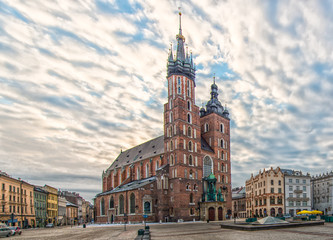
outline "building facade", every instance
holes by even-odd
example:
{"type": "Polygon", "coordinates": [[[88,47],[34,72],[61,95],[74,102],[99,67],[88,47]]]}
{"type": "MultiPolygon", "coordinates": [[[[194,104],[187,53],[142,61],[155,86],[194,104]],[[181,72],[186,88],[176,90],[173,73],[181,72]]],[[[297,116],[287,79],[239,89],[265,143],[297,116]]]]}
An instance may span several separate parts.
{"type": "Polygon", "coordinates": [[[79,193],[66,191],[61,191],[60,194],[60,196],[64,197],[67,201],[77,206],[78,210],[78,218],[77,220],[80,224],[84,222],[83,213],[84,209],[83,211],[83,203],[85,200],[81,197],[79,193]]]}
{"type": "Polygon", "coordinates": [[[78,207],[77,205],[72,203],[68,201],[67,200],[66,207],[66,213],[67,219],[66,223],[69,225],[76,225],[78,222],[78,207]]]}
{"type": "Polygon", "coordinates": [[[325,214],[329,214],[329,215],[333,214],[333,172],[331,171],[330,173],[322,174],[315,176],[314,175],[311,179],[311,183],[313,195],[313,209],[321,211],[325,214]]]}
{"type": "Polygon", "coordinates": [[[242,218],[246,218],[246,194],[245,187],[238,187],[233,189],[232,190],[232,202],[233,210],[232,208],[233,213],[233,217],[242,218]]]}
{"type": "Polygon", "coordinates": [[[45,227],[47,223],[47,192],[44,190],[39,186],[34,186],[34,202],[36,221],[36,227],[45,227]]]}
{"type": "Polygon", "coordinates": [[[47,214],[48,222],[50,223],[57,224],[58,210],[58,191],[56,188],[46,185],[44,185],[43,189],[48,192],[47,201],[47,214]]]}
{"type": "Polygon", "coordinates": [[[283,216],[284,212],[284,176],[280,168],[278,167],[275,169],[271,168],[268,170],[259,171],[259,174],[254,177],[252,173],[250,179],[246,181],[246,207],[247,217],[283,216]]]}
{"type": "Polygon", "coordinates": [[[59,195],[58,198],[58,213],[57,224],[60,225],[66,225],[66,206],[67,202],[66,198],[59,195]]]}
{"type": "Polygon", "coordinates": [[[20,179],[14,179],[4,172],[0,172],[1,201],[0,214],[0,222],[13,226],[18,226],[22,228],[26,228],[29,226],[35,226],[36,222],[35,214],[33,192],[34,194],[34,186],[20,179]]]}
{"type": "MultiPolygon", "coordinates": [[[[164,135],[151,140],[121,153],[103,174],[102,192],[96,196],[95,201],[96,222],[121,222],[125,221],[138,222],[143,220],[152,221],[170,221],[202,219],[202,212],[222,212],[216,215],[216,220],[231,214],[231,189],[230,122],[228,110],[224,108],[218,98],[218,88],[215,82],[211,85],[210,99],[204,108],[199,109],[195,104],[195,68],[192,56],[185,48],[185,38],[182,33],[181,22],[181,14],[179,14],[180,25],[177,37],[177,47],[175,57],[171,48],[167,62],[167,73],[168,95],[167,102],[164,106],[164,135]],[[201,208],[208,207],[206,195],[209,188],[204,188],[203,180],[213,174],[216,179],[214,189],[216,196],[219,192],[220,199],[224,202],[223,207],[215,196],[216,204],[205,211],[201,208]]],[[[213,202],[213,197],[208,201],[213,202]]]]}
{"type": "Polygon", "coordinates": [[[305,176],[301,171],[297,171],[286,169],[280,170],[284,173],[285,205],[285,213],[289,213],[291,216],[295,216],[299,211],[306,210],[311,211],[311,204],[312,200],[311,193],[311,184],[310,186],[311,177],[308,172],[305,176]]]}

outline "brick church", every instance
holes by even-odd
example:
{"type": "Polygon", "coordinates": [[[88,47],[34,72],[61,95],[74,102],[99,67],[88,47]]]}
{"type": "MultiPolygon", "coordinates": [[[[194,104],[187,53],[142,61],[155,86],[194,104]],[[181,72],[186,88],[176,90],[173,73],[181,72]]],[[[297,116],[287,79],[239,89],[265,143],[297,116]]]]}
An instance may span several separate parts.
{"type": "Polygon", "coordinates": [[[164,135],[158,137],[122,152],[102,174],[103,183],[102,192],[96,195],[95,202],[95,210],[96,222],[100,223],[127,222],[141,222],[145,220],[149,222],[185,221],[202,220],[222,220],[231,215],[231,172],[230,139],[230,125],[229,112],[221,103],[218,98],[218,87],[215,82],[215,78],[210,90],[210,98],[205,107],[199,108],[195,103],[195,67],[192,57],[184,47],[185,39],[182,33],[181,22],[181,13],[179,13],[179,32],[177,36],[177,48],[175,54],[170,48],[167,65],[168,98],[164,108],[164,135]]]}

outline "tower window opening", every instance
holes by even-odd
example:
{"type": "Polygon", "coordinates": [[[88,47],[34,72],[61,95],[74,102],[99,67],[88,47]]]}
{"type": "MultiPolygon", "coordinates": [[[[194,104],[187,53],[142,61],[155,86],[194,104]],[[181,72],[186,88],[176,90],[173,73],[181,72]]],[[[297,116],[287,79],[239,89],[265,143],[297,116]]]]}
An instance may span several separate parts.
{"type": "Polygon", "coordinates": [[[189,155],[189,165],[192,166],[193,166],[193,159],[192,155],[189,155]]]}
{"type": "Polygon", "coordinates": [[[189,101],[187,101],[187,108],[190,112],[191,110],[191,102],[189,101]]]}
{"type": "Polygon", "coordinates": [[[223,133],[224,133],[224,126],[221,122],[220,127],[220,132],[223,133]]]}
{"type": "Polygon", "coordinates": [[[189,125],[188,130],[188,137],[192,137],[192,129],[189,125]]]}
{"type": "Polygon", "coordinates": [[[189,151],[193,151],[193,149],[192,142],[190,140],[188,144],[188,149],[189,151]]]}
{"type": "Polygon", "coordinates": [[[221,138],[220,143],[221,148],[224,148],[224,140],[222,139],[221,138]]]}
{"type": "Polygon", "coordinates": [[[209,130],[209,124],[207,123],[205,123],[204,130],[204,132],[208,132],[209,130]]]}
{"type": "Polygon", "coordinates": [[[192,123],[191,120],[191,114],[189,112],[187,115],[187,119],[188,123],[192,123]]]}
{"type": "Polygon", "coordinates": [[[180,94],[181,94],[181,79],[179,76],[178,79],[177,86],[178,84],[177,89],[177,93],[180,94]]]}

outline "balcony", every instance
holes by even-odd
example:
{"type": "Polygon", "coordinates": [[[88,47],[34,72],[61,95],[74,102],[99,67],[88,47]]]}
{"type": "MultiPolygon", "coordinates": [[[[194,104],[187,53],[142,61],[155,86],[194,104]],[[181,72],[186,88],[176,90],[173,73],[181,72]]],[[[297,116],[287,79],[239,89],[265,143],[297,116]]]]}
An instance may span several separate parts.
{"type": "Polygon", "coordinates": [[[299,194],[303,193],[303,190],[294,190],[294,193],[299,194]]]}

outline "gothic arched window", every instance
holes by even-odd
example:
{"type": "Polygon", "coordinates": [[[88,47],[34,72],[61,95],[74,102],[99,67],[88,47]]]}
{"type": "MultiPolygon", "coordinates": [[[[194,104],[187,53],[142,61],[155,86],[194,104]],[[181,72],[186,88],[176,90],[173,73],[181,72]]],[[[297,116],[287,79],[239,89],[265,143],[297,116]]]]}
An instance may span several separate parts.
{"type": "Polygon", "coordinates": [[[213,165],[212,160],[209,156],[205,156],[203,160],[203,177],[208,177],[213,171],[213,165]]]}
{"type": "Polygon", "coordinates": [[[130,197],[130,213],[135,213],[135,195],[133,192],[130,197]]]}
{"type": "Polygon", "coordinates": [[[193,203],[193,193],[191,193],[190,196],[190,203],[193,203]]]}
{"type": "Polygon", "coordinates": [[[191,102],[189,101],[187,101],[187,110],[191,111],[191,102]]]}
{"type": "Polygon", "coordinates": [[[170,123],[173,122],[173,114],[174,113],[170,112],[169,117],[169,121],[170,123]]]}
{"type": "Polygon", "coordinates": [[[105,201],[103,197],[102,196],[100,203],[100,215],[103,216],[105,215],[105,201]]]}
{"type": "Polygon", "coordinates": [[[120,195],[119,198],[119,214],[124,214],[124,199],[123,195],[120,195]]]}
{"type": "Polygon", "coordinates": [[[114,199],[112,195],[109,202],[109,206],[110,210],[112,208],[114,208],[114,199]]]}

